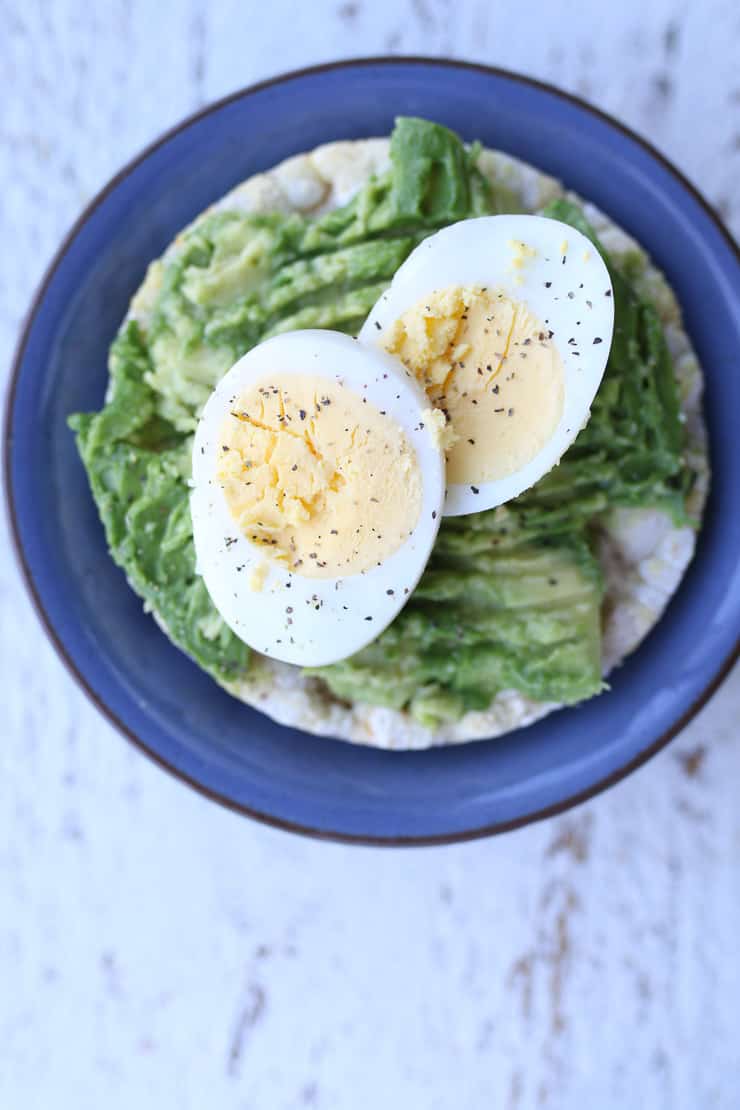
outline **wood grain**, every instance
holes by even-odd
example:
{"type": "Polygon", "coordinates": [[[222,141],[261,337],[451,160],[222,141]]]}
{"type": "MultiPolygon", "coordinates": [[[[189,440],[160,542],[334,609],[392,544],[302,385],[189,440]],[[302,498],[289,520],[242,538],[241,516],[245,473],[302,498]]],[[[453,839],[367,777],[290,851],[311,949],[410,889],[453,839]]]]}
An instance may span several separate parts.
{"type": "MultiPolygon", "coordinates": [[[[0,751],[0,1107],[140,1108],[422,1108],[634,1107],[736,1110],[740,1063],[740,937],[739,670],[684,734],[650,765],[597,801],[561,819],[494,841],[407,854],[309,843],[241,821],[182,788],[128,748],[75,689],[46,644],[20,588],[4,534],[0,565],[0,667],[4,696],[0,751]]],[[[646,134],[691,176],[740,233],[740,16],[735,0],[689,5],[677,0],[598,5],[579,0],[539,8],[508,2],[436,0],[236,2],[4,0],[0,4],[0,242],[0,355],[7,366],[23,312],[45,264],[78,210],[119,166],[162,129],[208,100],[286,68],[348,55],[409,52],[459,56],[523,70],[585,95],[646,134]]]]}

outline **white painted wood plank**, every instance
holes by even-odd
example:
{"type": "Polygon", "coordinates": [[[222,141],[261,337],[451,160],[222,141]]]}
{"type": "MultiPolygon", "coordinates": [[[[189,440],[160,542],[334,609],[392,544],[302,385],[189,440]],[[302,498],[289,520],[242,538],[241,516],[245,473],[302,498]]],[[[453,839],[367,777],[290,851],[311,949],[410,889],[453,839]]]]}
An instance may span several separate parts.
{"type": "MultiPolygon", "coordinates": [[[[0,1106],[233,1108],[270,1107],[580,1107],[737,1107],[740,901],[737,720],[740,713],[740,671],[671,748],[615,790],[573,814],[496,841],[403,854],[303,842],[240,820],[186,791],[129,749],[74,688],[41,635],[19,586],[3,534],[0,568],[0,669],[5,697],[0,754],[0,1106]]],[[[207,100],[284,69],[342,56],[390,52],[450,54],[523,70],[582,93],[652,138],[701,186],[740,233],[740,18],[733,2],[597,5],[581,0],[534,9],[522,4],[418,0],[251,4],[108,0],[105,5],[7,0],[2,7],[0,130],[0,353],[7,366],[19,321],[44,264],[80,207],[119,165],[162,129],[207,100]]]]}

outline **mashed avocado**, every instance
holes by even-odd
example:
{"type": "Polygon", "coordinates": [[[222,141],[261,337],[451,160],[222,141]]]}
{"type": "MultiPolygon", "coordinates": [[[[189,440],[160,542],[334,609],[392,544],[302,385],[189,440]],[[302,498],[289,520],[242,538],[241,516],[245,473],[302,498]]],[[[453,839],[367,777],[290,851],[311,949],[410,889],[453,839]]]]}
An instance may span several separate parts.
{"type": "MultiPolygon", "coordinates": [[[[403,260],[422,238],[440,227],[466,217],[519,209],[508,190],[492,190],[476,167],[476,153],[443,127],[421,120],[400,119],[391,138],[391,170],[369,181],[347,206],[320,217],[223,211],[204,215],[184,234],[181,251],[157,264],[160,291],[146,332],[134,321],[125,322],[111,349],[109,396],[102,411],[70,418],[114,557],[146,604],[160,614],[174,640],[218,680],[228,683],[249,671],[250,651],[224,624],[196,574],[188,500],[191,436],[200,408],[227,367],[267,336],[300,327],[324,327],[354,333],[403,260]]],[[[429,566],[406,608],[378,640],[348,661],[315,671],[337,697],[404,708],[428,726],[489,705],[499,690],[512,688],[540,701],[574,703],[601,690],[600,641],[601,573],[592,542],[601,514],[619,505],[663,507],[683,522],[685,498],[692,477],[683,460],[683,436],[672,364],[654,307],[636,295],[634,273],[621,273],[606,255],[615,295],[615,337],[608,367],[588,424],[557,468],[531,490],[504,508],[444,521],[429,566]]],[[[578,207],[559,199],[544,212],[581,229],[601,249],[578,207]]]]}

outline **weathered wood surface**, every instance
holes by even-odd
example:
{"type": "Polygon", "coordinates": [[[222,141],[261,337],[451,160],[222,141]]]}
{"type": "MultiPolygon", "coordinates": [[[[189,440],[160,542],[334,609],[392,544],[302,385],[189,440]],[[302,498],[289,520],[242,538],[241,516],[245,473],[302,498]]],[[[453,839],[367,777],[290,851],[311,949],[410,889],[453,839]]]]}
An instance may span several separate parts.
{"type": "MultiPolygon", "coordinates": [[[[736,1108],[740,1103],[740,805],[740,671],[671,747],[627,782],[575,813],[495,841],[403,854],[311,843],[239,820],[184,789],[126,746],[75,688],[46,644],[20,588],[4,535],[0,563],[0,668],[3,696],[0,754],[0,1108],[126,1109],[418,1108],[736,1108]]],[[[162,129],[213,97],[283,69],[350,54],[421,52],[479,59],[535,74],[583,94],[648,135],[696,181],[740,234],[740,12],[734,0],[550,4],[441,0],[219,2],[3,0],[0,4],[0,212],[1,240],[0,354],[6,367],[25,306],[48,258],[79,209],[119,165],[162,129]]]]}

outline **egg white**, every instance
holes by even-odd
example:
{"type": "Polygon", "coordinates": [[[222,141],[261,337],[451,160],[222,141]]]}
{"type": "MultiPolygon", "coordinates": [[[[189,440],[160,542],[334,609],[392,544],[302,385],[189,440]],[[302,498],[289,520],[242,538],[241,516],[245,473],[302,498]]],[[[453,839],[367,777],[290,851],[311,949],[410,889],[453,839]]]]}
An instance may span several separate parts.
{"type": "Polygon", "coordinates": [[[591,405],[603,376],[611,345],[614,320],[613,291],[607,267],[593,244],[574,227],[546,217],[527,215],[501,215],[461,221],[430,236],[419,245],[397,271],[390,286],[371,311],[360,332],[359,341],[375,350],[382,349],[383,337],[396,320],[431,292],[453,286],[480,286],[501,291],[513,300],[521,302],[551,331],[564,367],[564,403],[561,417],[548,442],[524,467],[502,478],[473,485],[449,483],[443,513],[450,516],[476,512],[505,503],[532,486],[557,464],[588,419],[591,405]],[[514,243],[518,241],[535,250],[517,265],[514,243]]]}
{"type": "Polygon", "coordinates": [[[427,564],[440,524],[444,494],[444,458],[421,414],[430,406],[423,390],[395,359],[344,334],[318,330],[305,330],[276,336],[252,349],[227,372],[209,399],[201,415],[194,438],[191,507],[198,570],[219,613],[235,634],[257,651],[286,662],[306,666],[328,665],[350,656],[377,637],[404,606],[427,564]],[[342,383],[399,424],[415,452],[422,483],[421,507],[418,521],[405,543],[380,565],[355,575],[332,578],[308,578],[282,567],[264,548],[247,540],[231,516],[217,476],[222,425],[235,398],[251,386],[278,376],[299,373],[322,376],[342,383]],[[267,567],[261,590],[250,588],[250,577],[267,567]]]}

